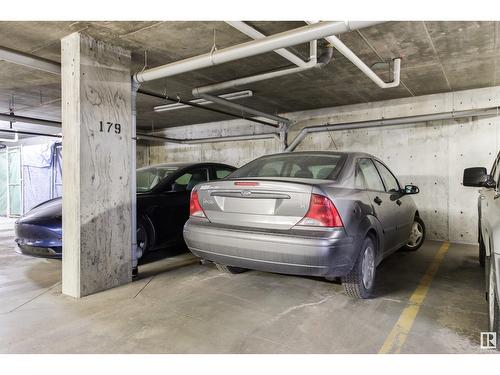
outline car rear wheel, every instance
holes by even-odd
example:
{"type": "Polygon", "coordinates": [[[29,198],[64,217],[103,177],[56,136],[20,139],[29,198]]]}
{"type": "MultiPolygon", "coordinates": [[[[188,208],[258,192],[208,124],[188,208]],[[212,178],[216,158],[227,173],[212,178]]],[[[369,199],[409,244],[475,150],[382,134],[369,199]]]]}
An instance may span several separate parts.
{"type": "Polygon", "coordinates": [[[146,228],[143,223],[141,223],[141,222],[137,224],[137,259],[139,259],[148,251],[149,245],[149,239],[148,232],[146,228]]]}
{"type": "Polygon", "coordinates": [[[342,278],[342,283],[346,294],[351,297],[365,299],[371,297],[374,289],[375,284],[376,264],[375,260],[376,252],[375,242],[372,237],[367,236],[363,242],[362,249],[351,272],[342,278]]]}
{"type": "Polygon", "coordinates": [[[496,344],[497,350],[500,350],[500,310],[499,303],[496,292],[496,279],[494,273],[494,269],[493,262],[488,262],[490,263],[489,276],[488,296],[489,316],[489,332],[496,332],[496,344]]]}
{"type": "Polygon", "coordinates": [[[423,221],[419,216],[415,216],[412,226],[409,238],[407,244],[403,248],[403,250],[410,251],[415,251],[419,249],[422,245],[425,239],[425,225],[423,221]]]}
{"type": "Polygon", "coordinates": [[[226,265],[215,263],[217,269],[223,272],[233,274],[238,274],[247,271],[247,269],[243,268],[226,265]]]}

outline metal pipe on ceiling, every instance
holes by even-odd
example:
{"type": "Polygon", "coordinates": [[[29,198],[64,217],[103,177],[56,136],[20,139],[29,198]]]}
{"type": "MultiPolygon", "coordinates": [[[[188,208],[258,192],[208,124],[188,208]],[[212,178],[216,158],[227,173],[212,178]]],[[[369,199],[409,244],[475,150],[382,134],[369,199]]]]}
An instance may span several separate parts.
{"type": "MultiPolygon", "coordinates": [[[[317,66],[317,41],[315,40],[310,42],[310,57],[308,62],[300,61],[303,62],[296,67],[282,69],[255,75],[232,80],[195,88],[192,91],[192,95],[196,97],[211,92],[224,90],[268,79],[275,78],[308,70],[317,66]]],[[[236,28],[240,31],[252,37],[261,35],[260,39],[265,36],[259,32],[243,22],[226,22],[236,28]]],[[[285,51],[289,53],[286,49],[285,51]]]]}
{"type": "MultiPolygon", "coordinates": [[[[242,21],[226,21],[226,23],[230,25],[246,35],[250,37],[255,40],[264,38],[267,36],[242,21]]],[[[284,58],[296,65],[300,67],[307,65],[307,62],[304,61],[299,57],[284,48],[278,49],[273,51],[280,55],[284,58]]]]}
{"type": "Polygon", "coordinates": [[[138,72],[133,75],[134,80],[138,82],[146,82],[176,75],[236,60],[269,52],[277,49],[284,48],[322,38],[328,36],[379,24],[382,22],[371,21],[337,22],[329,21],[325,21],[276,34],[259,39],[182,60],[138,72]]]}
{"type": "Polygon", "coordinates": [[[492,107],[490,108],[471,110],[446,112],[435,114],[411,116],[388,119],[371,120],[367,121],[312,126],[302,128],[299,133],[285,150],[285,152],[290,152],[294,150],[308,134],[318,132],[348,130],[369,128],[391,126],[417,123],[422,122],[453,119],[478,116],[498,116],[499,107],[492,107]]]}
{"type": "Polygon", "coordinates": [[[33,124],[49,126],[54,126],[59,127],[61,126],[61,122],[54,121],[50,120],[40,119],[31,117],[15,115],[0,114],[0,121],[4,121],[13,123],[16,122],[28,123],[33,124]]]}
{"type": "MultiPolygon", "coordinates": [[[[297,67],[241,78],[193,89],[192,92],[193,96],[209,100],[217,104],[224,106],[246,113],[270,119],[280,124],[290,125],[291,121],[285,118],[263,112],[247,106],[231,103],[221,96],[214,96],[208,95],[209,92],[221,90],[267,79],[294,73],[313,68],[317,65],[317,41],[315,40],[310,42],[310,60],[306,63],[285,49],[280,49],[275,51],[290,61],[296,63],[297,67]],[[295,61],[298,59],[300,62],[295,61]]],[[[243,22],[237,21],[235,22],[226,22],[238,30],[255,39],[261,39],[267,37],[243,22]]]]}
{"type": "Polygon", "coordinates": [[[49,137],[60,138],[63,136],[55,134],[50,134],[34,132],[21,131],[17,130],[4,129],[0,129],[0,132],[12,133],[24,135],[42,136],[49,137]]]}
{"type": "MultiPolygon", "coordinates": [[[[135,137],[132,139],[141,140],[145,140],[157,142],[162,142],[182,144],[188,144],[221,142],[232,141],[256,139],[274,138],[278,138],[278,133],[273,132],[261,134],[255,134],[223,137],[184,139],[177,139],[137,132],[135,137]]],[[[13,119],[17,119],[21,122],[48,125],[55,127],[61,128],[61,122],[21,116],[0,115],[0,121],[4,117],[8,117],[8,121],[13,119]]],[[[0,129],[0,132],[15,133],[27,135],[55,137],[61,138],[61,135],[33,132],[14,130],[16,129],[0,129]]],[[[139,93],[141,90],[137,90],[139,93]]]]}
{"type": "Polygon", "coordinates": [[[279,141],[279,135],[276,133],[252,134],[234,136],[218,137],[213,137],[190,139],[177,139],[165,137],[154,135],[142,134],[138,133],[136,137],[137,140],[141,140],[164,143],[189,144],[213,143],[222,142],[228,142],[239,141],[252,140],[269,139],[273,138],[279,141]]]}
{"type": "Polygon", "coordinates": [[[44,59],[40,57],[13,50],[5,47],[0,47],[0,60],[3,60],[12,63],[40,70],[57,75],[61,75],[61,69],[60,64],[54,62],[50,60],[44,59]]]}
{"type": "Polygon", "coordinates": [[[247,77],[245,77],[195,88],[192,92],[194,96],[200,96],[207,93],[215,91],[220,91],[228,89],[233,89],[245,85],[269,79],[275,78],[308,70],[314,68],[321,68],[330,62],[332,58],[332,49],[328,47],[325,55],[320,56],[320,60],[316,59],[312,60],[305,64],[305,66],[282,69],[247,77]]]}
{"type": "MultiPolygon", "coordinates": [[[[301,61],[298,67],[277,70],[252,76],[232,80],[192,89],[193,96],[205,98],[222,105],[241,111],[270,119],[286,125],[290,125],[291,121],[285,118],[272,115],[254,109],[249,107],[231,103],[217,96],[211,96],[207,94],[214,91],[219,91],[269,79],[297,73],[314,68],[321,68],[330,62],[332,58],[332,49],[330,48],[320,57],[321,61],[318,61],[317,52],[317,39],[310,42],[310,58],[308,62],[301,61]]],[[[259,39],[264,38],[265,36],[245,23],[239,22],[227,22],[231,25],[247,35],[259,39]]],[[[286,50],[282,49],[274,52],[285,51],[285,58],[290,55],[295,56],[286,50]]]]}
{"type": "MultiPolygon", "coordinates": [[[[224,137],[202,138],[188,138],[180,139],[164,137],[145,133],[137,133],[133,139],[157,142],[162,142],[184,144],[209,143],[216,142],[223,142],[254,139],[277,138],[279,133],[271,132],[272,133],[256,134],[248,134],[224,137]]],[[[18,121],[27,123],[48,125],[60,128],[62,123],[58,121],[47,120],[30,117],[10,115],[0,115],[0,121],[7,117],[6,121],[18,120],[18,121]]],[[[54,137],[61,138],[61,135],[41,133],[24,131],[12,129],[0,129],[0,132],[24,134],[27,135],[38,135],[48,137],[54,137]]],[[[141,90],[134,89],[138,92],[141,92],[141,90]]]]}
{"type": "Polygon", "coordinates": [[[306,66],[289,68],[277,70],[252,76],[240,78],[232,80],[199,87],[193,89],[192,94],[197,97],[203,94],[215,91],[220,91],[230,89],[234,89],[239,87],[245,85],[265,80],[279,77],[287,75],[292,74],[298,73],[312,68],[316,65],[316,61],[312,65],[306,64],[306,66]]]}
{"type": "MultiPolygon", "coordinates": [[[[61,67],[60,63],[55,62],[38,57],[11,50],[6,48],[0,47],[0,59],[3,58],[8,61],[21,65],[28,66],[32,68],[60,75],[61,73],[61,67]]],[[[180,103],[192,107],[200,108],[205,110],[214,112],[237,118],[239,118],[258,123],[264,125],[276,127],[278,125],[264,121],[259,120],[213,108],[209,108],[202,105],[197,105],[193,103],[171,98],[151,92],[143,90],[137,91],[143,95],[147,95],[180,103]]],[[[0,120],[11,121],[12,117],[11,115],[0,114],[0,120]],[[8,119],[4,116],[9,116],[9,119],[8,119]]],[[[28,120],[22,122],[46,125],[39,122],[47,120],[40,120],[36,119],[32,121],[28,120]]],[[[22,116],[13,116],[22,119],[22,116]]],[[[25,119],[29,119],[26,116],[25,119]]]]}
{"type": "MultiPolygon", "coordinates": [[[[334,47],[344,56],[350,61],[359,69],[369,78],[381,88],[391,88],[399,86],[400,82],[401,58],[397,58],[393,59],[393,78],[391,82],[385,82],[369,67],[351,50],[339,39],[335,35],[331,35],[323,38],[327,41],[334,47]]],[[[316,24],[316,22],[306,21],[306,23],[311,24],[316,24]]]]}

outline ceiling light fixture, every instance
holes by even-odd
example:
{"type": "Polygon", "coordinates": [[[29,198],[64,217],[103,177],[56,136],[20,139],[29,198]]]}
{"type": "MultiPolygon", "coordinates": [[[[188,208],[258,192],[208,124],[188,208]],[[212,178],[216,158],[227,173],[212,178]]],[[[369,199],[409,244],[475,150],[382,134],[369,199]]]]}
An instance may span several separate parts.
{"type": "MultiPolygon", "coordinates": [[[[252,90],[243,90],[245,91],[240,91],[221,95],[218,97],[228,100],[235,100],[254,96],[252,90]]],[[[169,104],[157,106],[153,107],[155,112],[161,112],[180,109],[185,108],[189,108],[189,106],[181,103],[173,103],[169,104]]],[[[213,102],[205,99],[194,99],[189,102],[200,105],[204,105],[213,104],[213,102]]]]}

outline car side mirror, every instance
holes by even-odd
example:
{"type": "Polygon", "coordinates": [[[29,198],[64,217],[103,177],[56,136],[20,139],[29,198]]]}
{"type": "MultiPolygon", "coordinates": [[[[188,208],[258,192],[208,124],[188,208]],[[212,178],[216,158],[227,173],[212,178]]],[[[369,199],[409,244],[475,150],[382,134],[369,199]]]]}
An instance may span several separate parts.
{"type": "Polygon", "coordinates": [[[464,169],[463,178],[463,185],[471,187],[479,187],[494,188],[496,184],[492,177],[493,176],[488,175],[486,168],[482,167],[473,167],[464,169]]]}
{"type": "Polygon", "coordinates": [[[418,194],[419,192],[419,188],[417,186],[413,185],[405,185],[405,187],[403,193],[408,195],[413,194],[418,194]]]}

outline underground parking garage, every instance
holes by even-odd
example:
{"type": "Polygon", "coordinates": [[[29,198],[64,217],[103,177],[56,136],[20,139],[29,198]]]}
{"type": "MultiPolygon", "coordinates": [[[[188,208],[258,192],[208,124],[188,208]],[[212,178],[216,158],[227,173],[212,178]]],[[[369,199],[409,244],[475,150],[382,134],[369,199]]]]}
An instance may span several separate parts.
{"type": "Polygon", "coordinates": [[[500,254],[498,213],[500,90],[498,83],[498,22],[486,21],[181,21],[0,21],[0,353],[318,353],[495,354],[498,334],[500,254]]]}

